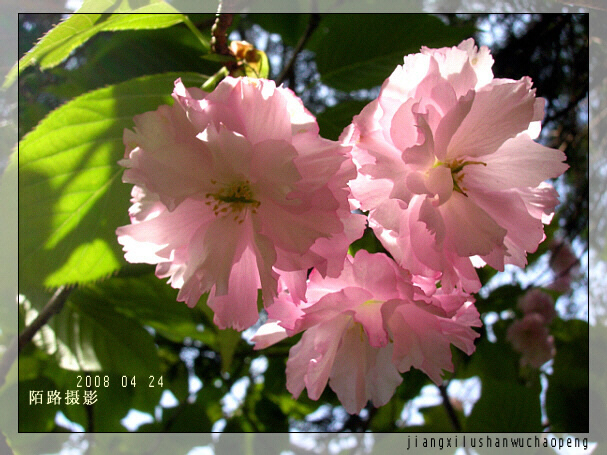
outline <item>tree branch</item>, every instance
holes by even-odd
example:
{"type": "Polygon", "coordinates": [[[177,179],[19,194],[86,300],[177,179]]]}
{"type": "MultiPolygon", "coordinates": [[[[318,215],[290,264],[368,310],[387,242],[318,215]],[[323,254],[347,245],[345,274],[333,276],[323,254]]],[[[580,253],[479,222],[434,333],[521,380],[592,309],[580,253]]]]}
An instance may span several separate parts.
{"type": "Polygon", "coordinates": [[[444,384],[438,385],[438,387],[442,397],[443,401],[443,405],[445,408],[453,427],[456,433],[462,431],[461,425],[447,393],[447,390],[444,384]]]}
{"type": "Polygon", "coordinates": [[[67,298],[74,288],[72,287],[60,286],[33,322],[23,330],[18,339],[18,352],[20,352],[33,338],[43,325],[45,325],[52,316],[60,312],[66,302],[67,298]]]}
{"type": "Polygon", "coordinates": [[[287,76],[292,70],[296,60],[297,56],[301,51],[315,30],[318,26],[320,22],[320,14],[316,13],[312,13],[309,20],[308,24],[303,36],[302,36],[297,44],[289,61],[282,71],[278,77],[276,81],[277,86],[281,85],[287,76]]]}
{"type": "Polygon", "coordinates": [[[211,43],[211,51],[217,54],[224,55],[232,55],[232,54],[227,44],[227,28],[232,24],[233,16],[231,13],[222,13],[218,12],[215,22],[211,30],[212,34],[211,43]]]}

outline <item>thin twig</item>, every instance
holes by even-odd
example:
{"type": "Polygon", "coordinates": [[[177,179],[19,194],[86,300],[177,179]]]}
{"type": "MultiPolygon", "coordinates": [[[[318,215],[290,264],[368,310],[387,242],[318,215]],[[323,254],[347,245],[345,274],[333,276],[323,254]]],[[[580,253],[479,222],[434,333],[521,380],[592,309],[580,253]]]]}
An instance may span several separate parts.
{"type": "Polygon", "coordinates": [[[580,90],[574,97],[570,99],[567,105],[563,108],[557,111],[551,115],[546,115],[544,119],[542,120],[542,124],[546,124],[550,122],[555,121],[561,117],[565,116],[569,111],[577,107],[579,103],[588,97],[588,92],[584,90],[580,90]]]}
{"type": "Polygon", "coordinates": [[[295,63],[297,56],[301,51],[315,30],[318,26],[320,22],[320,14],[316,13],[312,13],[309,20],[308,24],[303,36],[302,36],[297,44],[289,61],[280,74],[276,80],[276,85],[280,86],[292,69],[295,63]]]}
{"type": "Polygon", "coordinates": [[[456,432],[461,432],[462,428],[458,418],[449,398],[445,385],[442,384],[438,386],[442,397],[443,403],[453,427],[456,432]]]}
{"type": "Polygon", "coordinates": [[[233,21],[233,13],[222,13],[223,6],[223,2],[219,0],[218,7],[216,15],[216,19],[211,30],[212,35],[211,42],[211,52],[222,55],[232,55],[228,46],[227,45],[227,30],[233,21]]]}
{"type": "Polygon", "coordinates": [[[30,342],[41,327],[45,325],[52,316],[60,312],[73,288],[73,287],[60,286],[33,322],[23,330],[18,339],[18,353],[30,342]]]}
{"type": "Polygon", "coordinates": [[[232,54],[227,44],[227,28],[232,24],[233,16],[231,13],[221,13],[217,15],[216,20],[212,28],[211,48],[212,52],[222,55],[232,55],[232,54]]]}

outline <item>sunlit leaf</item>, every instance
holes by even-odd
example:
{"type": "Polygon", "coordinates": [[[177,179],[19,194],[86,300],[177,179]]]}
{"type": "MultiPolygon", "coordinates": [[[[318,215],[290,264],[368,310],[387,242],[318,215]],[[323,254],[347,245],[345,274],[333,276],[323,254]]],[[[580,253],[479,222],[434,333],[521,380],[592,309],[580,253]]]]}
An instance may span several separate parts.
{"type": "Polygon", "coordinates": [[[162,13],[167,12],[166,7],[171,8],[168,12],[179,12],[171,6],[167,4],[165,0],[84,0],[77,13],[131,13],[143,9],[150,10],[151,13],[162,13]]]}
{"type": "Polygon", "coordinates": [[[266,53],[260,50],[256,49],[250,53],[252,55],[247,54],[247,59],[243,62],[245,75],[249,77],[264,78],[268,78],[270,70],[269,61],[266,53]]]}
{"type": "Polygon", "coordinates": [[[120,33],[106,34],[99,36],[74,52],[74,58],[77,63],[75,68],[66,69],[62,67],[54,68],[51,72],[56,79],[65,83],[46,85],[40,89],[61,98],[70,99],[82,93],[108,85],[123,82],[140,76],[170,72],[197,72],[203,74],[212,74],[217,70],[218,64],[205,60],[201,52],[199,40],[185,27],[172,27],[159,30],[127,30],[120,33]]]}
{"type": "Polygon", "coordinates": [[[140,14],[73,14],[52,29],[24,56],[20,60],[17,65],[10,70],[2,87],[7,88],[25,68],[36,63],[41,69],[50,69],[67,59],[72,51],[83,44],[98,33],[104,31],[155,29],[169,27],[182,22],[185,17],[166,2],[154,2],[154,4],[143,5],[131,12],[140,14]],[[166,14],[143,14],[152,10],[166,14]]]}

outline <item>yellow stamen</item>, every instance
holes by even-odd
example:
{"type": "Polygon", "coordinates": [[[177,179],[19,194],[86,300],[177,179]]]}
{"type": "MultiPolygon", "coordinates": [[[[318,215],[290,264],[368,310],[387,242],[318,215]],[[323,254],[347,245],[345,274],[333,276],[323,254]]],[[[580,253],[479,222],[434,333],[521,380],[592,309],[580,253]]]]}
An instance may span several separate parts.
{"type": "MultiPolygon", "coordinates": [[[[216,216],[233,214],[235,219],[239,224],[243,222],[248,208],[251,207],[253,213],[256,213],[256,209],[260,206],[260,202],[254,198],[254,195],[248,180],[243,181],[239,180],[221,188],[216,192],[206,194],[205,196],[213,201],[210,200],[206,202],[207,206],[213,204],[213,211],[216,216]]],[[[211,183],[215,185],[217,182],[211,179],[211,183]]]]}

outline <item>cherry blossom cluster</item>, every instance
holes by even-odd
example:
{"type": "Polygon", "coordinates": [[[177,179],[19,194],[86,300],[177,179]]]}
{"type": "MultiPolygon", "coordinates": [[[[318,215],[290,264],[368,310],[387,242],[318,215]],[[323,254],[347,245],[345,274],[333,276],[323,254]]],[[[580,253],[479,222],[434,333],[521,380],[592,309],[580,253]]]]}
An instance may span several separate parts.
{"type": "Polygon", "coordinates": [[[296,397],[306,388],[309,397],[317,400],[328,383],[349,413],[358,413],[370,400],[376,407],[387,403],[410,367],[422,370],[438,385],[445,371],[452,371],[451,344],[471,355],[481,322],[472,295],[482,287],[475,269],[486,264],[503,271],[505,264],[526,265],[526,253],[535,251],[558,202],[558,194],[545,180],[560,176],[567,168],[564,154],[536,143],[545,100],[537,98],[530,79],[495,79],[491,69],[493,60],[486,46],[478,49],[470,38],[454,48],[429,49],[407,56],[384,83],[378,96],[357,115],[336,142],[321,138],[316,120],[292,91],[269,80],[227,77],[210,93],[175,82],[174,103],[134,117],[134,130],[125,130],[124,181],[133,184],[130,225],[119,227],[116,234],[128,261],[156,264],[156,274],[179,290],[178,299],[193,307],[206,292],[216,325],[243,330],[258,322],[258,297],[269,315],[252,340],[259,350],[303,331],[302,339],[291,349],[286,369],[288,390],[296,397]],[[368,225],[389,254],[350,250],[368,225]]]}
{"type": "Polygon", "coordinates": [[[523,295],[517,306],[523,313],[522,319],[516,319],[508,328],[506,337],[514,349],[521,354],[520,362],[521,366],[527,365],[537,369],[554,357],[556,350],[554,343],[554,338],[549,331],[549,326],[556,315],[553,299],[545,292],[536,288],[532,288],[523,295]]]}

